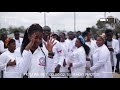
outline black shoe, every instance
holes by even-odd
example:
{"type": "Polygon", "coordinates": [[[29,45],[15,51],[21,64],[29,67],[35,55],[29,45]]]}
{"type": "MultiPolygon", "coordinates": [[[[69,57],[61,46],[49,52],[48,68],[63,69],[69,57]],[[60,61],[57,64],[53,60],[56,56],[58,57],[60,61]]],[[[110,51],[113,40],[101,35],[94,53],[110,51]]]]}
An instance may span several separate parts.
{"type": "Polygon", "coordinates": [[[115,70],[116,73],[119,73],[119,70],[115,70]]]}

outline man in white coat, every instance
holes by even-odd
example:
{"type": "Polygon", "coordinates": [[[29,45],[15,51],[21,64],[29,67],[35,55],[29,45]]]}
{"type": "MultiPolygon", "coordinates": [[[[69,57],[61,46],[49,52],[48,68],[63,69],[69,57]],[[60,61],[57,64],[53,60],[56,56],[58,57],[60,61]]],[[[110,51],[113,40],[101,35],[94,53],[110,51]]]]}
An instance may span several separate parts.
{"type": "Polygon", "coordinates": [[[20,37],[20,32],[18,31],[14,31],[14,38],[13,39],[15,40],[16,44],[16,48],[22,47],[21,46],[23,40],[24,39],[20,37]]]}
{"type": "Polygon", "coordinates": [[[91,67],[86,67],[86,69],[92,71],[90,72],[94,72],[93,73],[94,78],[112,78],[112,68],[110,58],[110,53],[108,49],[104,43],[104,39],[100,36],[98,37],[97,38],[96,43],[98,47],[94,52],[92,56],[93,64],[93,66],[91,67]]]}
{"type": "Polygon", "coordinates": [[[105,31],[106,39],[105,43],[108,48],[110,52],[110,57],[111,55],[110,60],[111,58],[112,68],[113,72],[115,72],[117,61],[116,55],[119,53],[119,44],[118,40],[111,38],[113,37],[113,33],[111,29],[110,31],[109,29],[105,31]]]}
{"type": "MultiPolygon", "coordinates": [[[[52,50],[54,55],[53,56],[53,57],[47,59],[46,62],[47,66],[46,67],[46,73],[49,75],[47,76],[54,77],[53,73],[54,74],[55,73],[60,73],[61,71],[62,66],[63,68],[64,55],[62,47],[59,42],[60,41],[55,40],[54,43],[56,43],[54,46],[52,50]]],[[[43,38],[44,40],[42,41],[46,43],[47,42],[47,38],[50,37],[51,32],[51,28],[49,26],[45,26],[43,27],[44,33],[43,38]]],[[[60,76],[59,75],[57,77],[55,76],[56,79],[58,77],[62,77],[60,76]]],[[[45,44],[43,44],[43,47],[45,47],[45,44]]],[[[63,77],[65,76],[61,76],[63,77]]]]}

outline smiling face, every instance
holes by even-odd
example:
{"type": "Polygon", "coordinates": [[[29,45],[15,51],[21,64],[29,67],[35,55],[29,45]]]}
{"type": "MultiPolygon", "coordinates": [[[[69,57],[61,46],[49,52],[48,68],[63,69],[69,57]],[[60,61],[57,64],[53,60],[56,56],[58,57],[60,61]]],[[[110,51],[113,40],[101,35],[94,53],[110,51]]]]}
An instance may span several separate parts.
{"type": "Polygon", "coordinates": [[[61,43],[62,42],[66,41],[65,40],[65,34],[61,33],[59,35],[61,43]]]}
{"type": "Polygon", "coordinates": [[[16,48],[16,44],[14,39],[11,39],[8,44],[8,49],[10,52],[14,52],[14,51],[16,48]]]}
{"type": "Polygon", "coordinates": [[[97,37],[96,42],[97,46],[99,47],[103,45],[104,43],[104,39],[103,41],[102,37],[97,37]]]}
{"type": "Polygon", "coordinates": [[[81,43],[79,39],[77,39],[75,43],[75,45],[77,48],[81,47],[82,44],[81,43]]]}

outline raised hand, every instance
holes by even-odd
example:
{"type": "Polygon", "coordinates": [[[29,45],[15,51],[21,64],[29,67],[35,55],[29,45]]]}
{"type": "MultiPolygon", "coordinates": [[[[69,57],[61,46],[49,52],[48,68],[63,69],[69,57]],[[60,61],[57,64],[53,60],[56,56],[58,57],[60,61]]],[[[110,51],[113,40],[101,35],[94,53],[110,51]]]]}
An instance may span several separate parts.
{"type": "Polygon", "coordinates": [[[7,66],[15,66],[16,64],[16,60],[12,61],[11,59],[7,64],[7,66]]]}
{"type": "Polygon", "coordinates": [[[48,52],[52,52],[53,47],[56,43],[53,42],[56,40],[50,37],[50,38],[49,40],[49,36],[47,39],[47,43],[44,42],[45,46],[48,51],[48,52]]]}
{"type": "Polygon", "coordinates": [[[35,39],[36,35],[35,33],[33,34],[32,35],[31,40],[27,46],[26,45],[25,50],[28,50],[29,51],[32,47],[34,44],[35,39]]]}
{"type": "Polygon", "coordinates": [[[60,71],[60,67],[62,67],[58,64],[55,69],[55,73],[59,73],[60,71]]]}

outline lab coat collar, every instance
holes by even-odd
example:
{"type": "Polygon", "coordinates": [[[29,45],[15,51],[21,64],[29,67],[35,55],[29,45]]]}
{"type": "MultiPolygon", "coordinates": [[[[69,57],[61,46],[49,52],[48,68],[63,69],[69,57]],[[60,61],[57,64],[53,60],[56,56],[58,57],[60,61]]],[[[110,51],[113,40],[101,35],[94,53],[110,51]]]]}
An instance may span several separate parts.
{"type": "Polygon", "coordinates": [[[103,46],[104,48],[104,43],[101,47],[97,47],[94,52],[95,53],[99,51],[99,49],[100,51],[103,46]]]}
{"type": "Polygon", "coordinates": [[[41,50],[40,47],[38,47],[33,54],[37,54],[39,50],[40,51],[41,50]]]}

